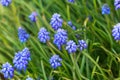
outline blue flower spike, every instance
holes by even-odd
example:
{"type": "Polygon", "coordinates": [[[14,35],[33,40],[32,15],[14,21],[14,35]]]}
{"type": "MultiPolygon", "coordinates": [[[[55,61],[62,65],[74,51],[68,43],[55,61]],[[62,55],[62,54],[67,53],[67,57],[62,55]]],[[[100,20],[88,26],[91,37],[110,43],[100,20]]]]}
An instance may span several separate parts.
{"type": "Polygon", "coordinates": [[[36,18],[38,14],[36,12],[32,12],[29,16],[29,18],[32,22],[36,22],[37,18],[36,18]]]}
{"type": "Polygon", "coordinates": [[[11,78],[9,79],[13,78],[14,74],[14,68],[9,64],[11,63],[6,62],[6,63],[2,65],[2,70],[0,71],[4,76],[7,80],[8,79],[11,78]]]}
{"type": "Polygon", "coordinates": [[[12,0],[0,0],[0,2],[2,5],[3,6],[9,6],[11,4],[12,0]]]}
{"type": "Polygon", "coordinates": [[[76,43],[72,40],[71,40],[67,42],[66,49],[68,52],[69,53],[75,53],[77,49],[77,47],[76,43]]]}
{"type": "Polygon", "coordinates": [[[54,30],[57,30],[62,27],[63,21],[64,20],[60,18],[61,15],[57,13],[54,13],[52,16],[50,23],[50,24],[54,30]]]}
{"type": "Polygon", "coordinates": [[[78,47],[80,50],[81,51],[82,51],[87,48],[87,44],[86,41],[82,40],[78,40],[78,47]]]}
{"type": "Polygon", "coordinates": [[[53,43],[57,46],[59,50],[61,50],[61,46],[65,44],[66,44],[68,38],[67,33],[64,29],[58,29],[56,34],[54,35],[54,39],[53,43]]]}
{"type": "Polygon", "coordinates": [[[113,39],[117,41],[120,40],[120,23],[119,23],[115,25],[114,26],[114,27],[112,31],[112,36],[115,38],[113,39]]]}
{"type": "Polygon", "coordinates": [[[104,4],[102,7],[102,14],[110,14],[110,6],[109,8],[108,4],[104,4]]]}
{"type": "Polygon", "coordinates": [[[45,43],[50,40],[50,33],[43,27],[41,28],[40,29],[40,30],[38,34],[38,38],[40,42],[45,43]]]}
{"type": "Polygon", "coordinates": [[[27,41],[30,36],[26,31],[24,28],[20,27],[18,29],[18,36],[21,43],[23,43],[27,41]]]}
{"type": "Polygon", "coordinates": [[[49,61],[52,68],[56,69],[57,67],[61,66],[61,63],[62,59],[58,56],[60,55],[53,55],[50,59],[49,61]]]}

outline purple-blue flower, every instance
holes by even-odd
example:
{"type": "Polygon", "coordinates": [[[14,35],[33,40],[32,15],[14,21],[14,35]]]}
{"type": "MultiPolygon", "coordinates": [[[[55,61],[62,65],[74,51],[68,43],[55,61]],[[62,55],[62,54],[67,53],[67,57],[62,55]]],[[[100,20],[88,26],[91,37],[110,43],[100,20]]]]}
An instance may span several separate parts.
{"type": "Polygon", "coordinates": [[[60,66],[61,66],[61,63],[62,59],[58,56],[60,55],[53,55],[50,59],[49,61],[51,65],[51,67],[55,69],[60,66]]]}
{"type": "Polygon", "coordinates": [[[52,16],[50,23],[50,24],[54,30],[57,30],[62,27],[63,19],[60,18],[60,14],[56,13],[55,12],[52,16]]]}
{"type": "Polygon", "coordinates": [[[20,42],[22,42],[23,43],[27,41],[30,35],[28,34],[24,28],[20,27],[18,29],[18,35],[20,42]]]}
{"type": "Polygon", "coordinates": [[[115,25],[112,31],[112,36],[113,36],[115,40],[120,40],[120,23],[119,23],[115,25]]]}
{"type": "Polygon", "coordinates": [[[1,0],[0,2],[3,6],[7,6],[13,1],[11,0],[1,0]]]}
{"type": "Polygon", "coordinates": [[[2,65],[2,70],[0,71],[4,76],[6,79],[11,78],[13,78],[14,74],[14,69],[7,61],[6,63],[2,65]]]}
{"type": "Polygon", "coordinates": [[[72,40],[71,40],[69,41],[68,41],[66,45],[66,49],[68,52],[69,53],[75,53],[77,49],[77,47],[76,43],[72,40]]]}
{"type": "Polygon", "coordinates": [[[74,26],[70,27],[74,30],[76,30],[76,27],[74,26]]]}
{"type": "Polygon", "coordinates": [[[76,30],[76,27],[71,23],[73,22],[69,21],[67,22],[70,27],[74,30],[76,30]]]}
{"type": "Polygon", "coordinates": [[[66,23],[70,26],[74,26],[73,25],[71,21],[69,21],[66,23]]]}
{"type": "Polygon", "coordinates": [[[59,50],[61,50],[61,46],[64,44],[66,44],[68,38],[67,33],[64,29],[58,29],[56,34],[54,35],[54,39],[53,43],[57,46],[59,50]]]}
{"type": "Polygon", "coordinates": [[[29,77],[27,78],[25,79],[27,80],[33,80],[33,78],[29,77]]]}
{"type": "Polygon", "coordinates": [[[22,53],[22,57],[26,57],[26,58],[28,61],[31,60],[30,55],[30,50],[26,47],[20,52],[22,53]]]}
{"type": "Polygon", "coordinates": [[[87,48],[87,45],[86,41],[82,40],[78,40],[78,47],[80,50],[81,51],[87,48]]]}
{"type": "Polygon", "coordinates": [[[115,8],[116,10],[120,8],[120,0],[115,0],[114,3],[115,8]]]}
{"type": "Polygon", "coordinates": [[[104,4],[102,7],[102,14],[110,14],[110,6],[109,8],[108,4],[104,4]]]}
{"type": "Polygon", "coordinates": [[[32,12],[29,16],[29,18],[32,22],[36,22],[37,18],[36,20],[37,14],[36,12],[32,12]]]}
{"type": "Polygon", "coordinates": [[[68,2],[74,3],[76,1],[74,0],[68,0],[68,2]]]}
{"type": "Polygon", "coordinates": [[[23,50],[18,52],[18,53],[15,54],[13,61],[14,66],[18,71],[25,70],[26,70],[28,63],[28,62],[30,59],[30,52],[28,48],[24,48],[23,50]]]}
{"type": "Polygon", "coordinates": [[[38,38],[40,42],[45,43],[50,40],[50,33],[44,28],[40,28],[40,30],[38,34],[38,38]]]}

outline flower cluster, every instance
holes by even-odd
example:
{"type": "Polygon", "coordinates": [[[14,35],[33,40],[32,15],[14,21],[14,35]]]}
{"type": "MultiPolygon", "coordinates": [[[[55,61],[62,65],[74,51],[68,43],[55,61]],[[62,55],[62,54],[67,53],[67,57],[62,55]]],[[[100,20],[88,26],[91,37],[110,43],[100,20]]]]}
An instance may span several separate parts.
{"type": "Polygon", "coordinates": [[[23,43],[27,41],[30,35],[28,34],[24,28],[20,27],[18,29],[18,35],[20,42],[22,42],[23,43]]]}
{"type": "Polygon", "coordinates": [[[36,20],[37,14],[36,12],[32,12],[29,16],[29,18],[32,22],[36,22],[37,18],[36,20]]]}
{"type": "Polygon", "coordinates": [[[7,6],[13,1],[11,0],[0,0],[0,2],[3,6],[7,6]]]}
{"type": "Polygon", "coordinates": [[[21,69],[26,70],[28,63],[28,62],[30,59],[30,52],[28,48],[24,48],[23,50],[18,52],[18,53],[15,54],[13,61],[14,67],[19,71],[23,70],[21,69]]]}
{"type": "Polygon", "coordinates": [[[112,31],[112,36],[113,36],[115,40],[120,40],[120,23],[119,23],[115,25],[112,31]]]}
{"type": "Polygon", "coordinates": [[[71,40],[67,42],[66,51],[67,49],[69,53],[73,53],[76,52],[77,48],[77,47],[76,43],[72,40],[71,40]]]}
{"type": "Polygon", "coordinates": [[[50,59],[49,61],[51,65],[51,67],[55,69],[60,66],[61,66],[61,63],[62,59],[58,56],[60,55],[53,55],[50,59]]]}
{"type": "Polygon", "coordinates": [[[87,48],[87,43],[83,40],[78,40],[78,47],[80,50],[81,51],[87,48]]]}
{"type": "Polygon", "coordinates": [[[6,63],[2,65],[2,70],[0,72],[3,73],[4,77],[7,78],[12,78],[14,75],[14,69],[7,61],[6,63]]]}
{"type": "Polygon", "coordinates": [[[104,4],[102,7],[102,14],[110,14],[110,6],[109,8],[108,4],[104,4]]]}
{"type": "Polygon", "coordinates": [[[54,35],[54,39],[53,43],[57,46],[59,50],[61,50],[61,46],[64,44],[66,44],[68,38],[67,33],[64,29],[58,29],[56,34],[54,35]]]}
{"type": "Polygon", "coordinates": [[[40,28],[40,30],[38,34],[38,38],[40,42],[45,43],[49,40],[50,40],[50,36],[49,35],[50,33],[44,28],[40,28]]]}
{"type": "Polygon", "coordinates": [[[56,13],[54,13],[51,19],[50,25],[51,25],[54,30],[57,30],[62,27],[63,20],[60,18],[60,14],[56,13]]]}
{"type": "Polygon", "coordinates": [[[120,8],[120,0],[115,0],[114,3],[115,8],[116,10],[120,8]]]}
{"type": "Polygon", "coordinates": [[[74,3],[76,1],[74,0],[68,0],[68,2],[74,3]]]}
{"type": "Polygon", "coordinates": [[[74,30],[76,30],[76,28],[72,23],[71,21],[68,21],[68,25],[74,30]]]}

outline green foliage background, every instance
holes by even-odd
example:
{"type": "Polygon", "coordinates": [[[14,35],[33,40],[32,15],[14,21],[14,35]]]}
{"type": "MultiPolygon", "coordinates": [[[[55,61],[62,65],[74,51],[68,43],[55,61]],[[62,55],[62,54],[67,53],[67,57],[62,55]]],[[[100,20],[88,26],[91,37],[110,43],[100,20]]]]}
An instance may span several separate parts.
{"type": "Polygon", "coordinates": [[[119,41],[116,42],[113,38],[111,34],[111,31],[113,27],[116,23],[119,23],[120,14],[120,10],[116,11],[115,12],[114,4],[114,0],[76,0],[74,4],[68,3],[67,0],[12,0],[12,5],[11,3],[9,7],[4,7],[0,4],[0,68],[5,62],[9,62],[13,65],[12,61],[15,53],[21,50],[25,47],[29,48],[31,52],[31,61],[30,61],[27,69],[26,72],[19,73],[15,71],[15,75],[13,79],[14,80],[25,80],[28,75],[33,78],[37,80],[39,76],[42,80],[51,80],[54,76],[54,80],[120,80],[120,46],[119,41]],[[64,45],[62,51],[59,51],[55,45],[53,43],[53,37],[55,32],[51,27],[49,23],[51,18],[54,13],[59,13],[63,19],[64,23],[62,27],[68,31],[69,40],[73,40],[77,43],[78,40],[83,39],[87,41],[88,45],[88,49],[81,52],[79,50],[73,55],[74,54],[69,55],[65,49],[64,45]],[[37,38],[40,27],[44,27],[43,26],[47,28],[50,33],[51,39],[47,44],[41,44],[37,38]],[[54,54],[59,54],[62,59],[63,59],[62,64],[62,66],[55,70],[51,69],[49,62],[49,58],[54,54]],[[17,30],[19,26],[21,26],[25,28],[30,35],[30,39],[25,43],[21,43],[18,39],[17,30]],[[102,15],[101,12],[101,6],[105,3],[106,3],[110,6],[111,10],[111,14],[109,15],[102,15]],[[35,10],[38,14],[36,23],[32,23],[29,19],[28,16],[35,10]],[[67,20],[71,20],[77,28],[77,29],[78,30],[74,31],[67,25],[67,20]],[[78,38],[75,37],[75,34],[80,34],[80,37],[78,38]],[[90,20],[88,16],[92,16],[92,20],[90,20]]]}

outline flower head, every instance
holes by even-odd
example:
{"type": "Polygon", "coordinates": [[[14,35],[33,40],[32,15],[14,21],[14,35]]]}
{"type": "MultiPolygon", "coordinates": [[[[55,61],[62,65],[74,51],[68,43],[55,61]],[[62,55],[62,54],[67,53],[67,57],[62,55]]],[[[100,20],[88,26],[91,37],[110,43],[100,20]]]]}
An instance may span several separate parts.
{"type": "Polygon", "coordinates": [[[51,25],[54,30],[57,30],[62,27],[63,20],[60,18],[60,14],[56,13],[54,13],[51,19],[50,25],[51,25]]]}
{"type": "Polygon", "coordinates": [[[11,0],[1,0],[0,2],[3,6],[7,6],[13,1],[11,0]]]}
{"type": "Polygon", "coordinates": [[[30,56],[30,52],[28,48],[26,47],[21,51],[22,57],[26,57],[26,58],[28,61],[31,60],[30,56]]]}
{"type": "Polygon", "coordinates": [[[49,61],[51,65],[51,67],[55,69],[60,66],[61,66],[61,63],[62,59],[58,56],[60,55],[53,55],[50,59],[49,61]]]}
{"type": "Polygon", "coordinates": [[[58,50],[61,50],[61,46],[64,44],[66,44],[67,38],[68,40],[67,33],[64,29],[58,29],[56,34],[54,35],[54,39],[53,43],[60,49],[58,50]]]}
{"type": "Polygon", "coordinates": [[[76,1],[72,0],[68,0],[68,2],[74,3],[76,1]]]}
{"type": "Polygon", "coordinates": [[[21,71],[22,69],[26,70],[28,63],[28,62],[30,59],[30,52],[28,48],[24,48],[23,50],[18,52],[18,53],[15,54],[13,61],[14,66],[17,70],[21,71]]]}
{"type": "Polygon", "coordinates": [[[77,48],[77,47],[76,43],[72,40],[71,40],[67,42],[66,50],[70,53],[72,53],[76,52],[77,48]]]}
{"type": "Polygon", "coordinates": [[[87,48],[87,43],[83,40],[78,40],[78,46],[80,50],[81,51],[87,48]]]}
{"type": "Polygon", "coordinates": [[[44,28],[40,28],[40,30],[38,34],[38,38],[40,42],[45,43],[49,40],[50,40],[50,36],[49,35],[50,33],[44,28]]]}
{"type": "Polygon", "coordinates": [[[108,4],[104,4],[102,7],[102,14],[110,14],[110,6],[109,8],[108,4]]]}
{"type": "Polygon", "coordinates": [[[37,14],[36,12],[32,12],[29,16],[29,18],[32,22],[36,22],[36,18],[37,14]]]}
{"type": "Polygon", "coordinates": [[[12,66],[7,62],[6,63],[2,65],[2,70],[0,71],[4,76],[4,77],[8,79],[9,78],[13,78],[14,74],[14,70],[12,66]]]}
{"type": "Polygon", "coordinates": [[[115,40],[120,40],[120,23],[119,23],[115,25],[112,31],[112,36],[113,36],[115,40]]]}
{"type": "Polygon", "coordinates": [[[25,80],[33,80],[33,78],[29,77],[25,80]]]}
{"type": "Polygon", "coordinates": [[[114,3],[115,8],[116,10],[120,8],[120,0],[115,0],[114,3]]]}
{"type": "Polygon", "coordinates": [[[18,35],[20,42],[22,42],[23,43],[27,41],[30,35],[28,34],[24,28],[20,27],[18,29],[18,35]]]}

